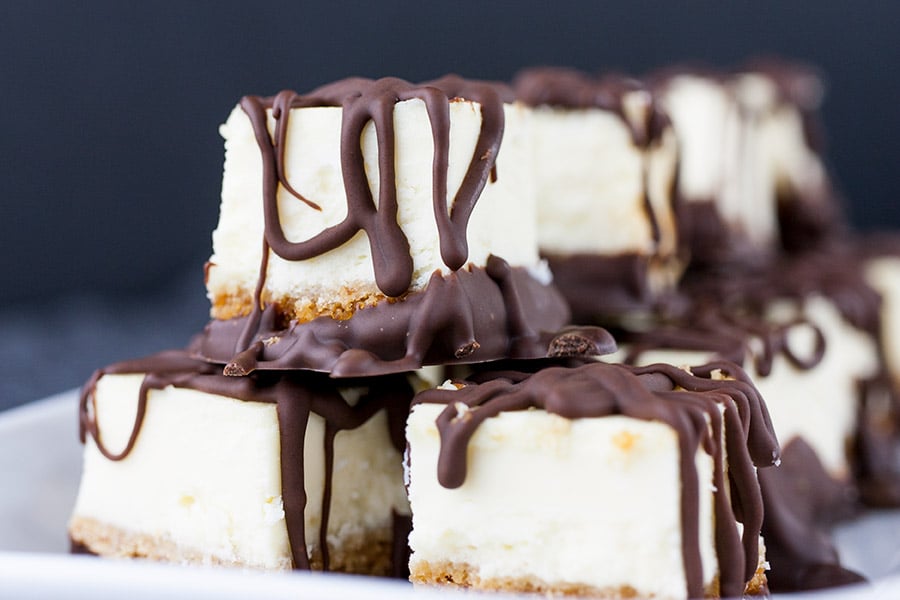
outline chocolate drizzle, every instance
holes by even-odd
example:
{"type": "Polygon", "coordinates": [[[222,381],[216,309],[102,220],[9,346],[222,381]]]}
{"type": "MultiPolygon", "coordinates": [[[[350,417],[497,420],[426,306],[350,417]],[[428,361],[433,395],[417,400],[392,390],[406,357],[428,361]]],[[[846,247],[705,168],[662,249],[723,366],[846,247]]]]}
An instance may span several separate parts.
{"type": "Polygon", "coordinates": [[[809,370],[815,368],[825,356],[826,340],[821,330],[813,322],[802,316],[786,323],[773,323],[762,315],[732,314],[722,311],[713,303],[699,303],[692,318],[682,325],[665,325],[646,331],[623,333],[620,338],[629,343],[623,363],[638,364],[643,354],[648,351],[658,349],[672,349],[710,352],[719,359],[746,366],[752,364],[757,375],[763,377],[770,375],[776,355],[781,355],[794,367],[801,370],[809,370]],[[810,328],[815,336],[815,345],[810,356],[803,356],[790,346],[789,340],[791,331],[797,328],[810,328]],[[755,351],[751,344],[755,341],[759,343],[759,349],[755,351]]]}
{"type": "Polygon", "coordinates": [[[464,266],[468,253],[465,232],[469,217],[495,166],[504,127],[503,103],[494,85],[449,77],[418,85],[395,78],[372,80],[357,78],[343,80],[321,87],[306,95],[284,90],[272,98],[244,97],[240,105],[251,121],[263,161],[263,190],[266,244],[279,256],[290,261],[306,260],[342,246],[360,231],[365,231],[370,243],[377,285],[387,296],[398,297],[407,291],[411,283],[413,267],[408,240],[398,224],[397,188],[395,178],[394,105],[405,100],[418,99],[424,101],[431,122],[434,145],[433,172],[433,207],[440,240],[441,255],[448,269],[456,270],[464,266]],[[313,199],[303,198],[286,179],[284,160],[290,109],[317,106],[342,106],[341,165],[347,202],[347,215],[343,221],[304,241],[292,242],[286,238],[278,213],[277,194],[279,185],[314,210],[321,210],[313,199]],[[482,125],[474,153],[461,185],[448,210],[447,177],[450,136],[449,106],[451,99],[463,97],[481,104],[482,125]],[[377,204],[371,193],[361,147],[362,132],[370,121],[374,123],[378,143],[379,193],[377,204]],[[274,136],[270,136],[267,124],[267,108],[275,120],[274,136]]]}
{"type": "Polygon", "coordinates": [[[252,316],[224,321],[213,320],[190,346],[190,352],[209,361],[225,364],[225,374],[242,375],[261,369],[310,369],[330,372],[333,377],[365,376],[413,370],[423,365],[482,361],[506,358],[538,358],[546,356],[554,335],[568,321],[568,307],[554,287],[541,284],[526,269],[510,267],[503,259],[490,256],[485,269],[471,267],[443,275],[435,271],[424,291],[409,294],[402,301],[384,302],[357,311],[352,318],[344,321],[321,317],[305,323],[290,323],[286,328],[280,326],[276,307],[267,307],[255,323],[252,316]],[[236,340],[241,340],[247,349],[235,352],[236,340]],[[254,332],[249,339],[241,339],[247,331],[254,332]]]}
{"type": "MultiPolygon", "coordinates": [[[[310,414],[319,415],[325,422],[324,448],[325,476],[318,541],[320,552],[319,559],[322,570],[329,570],[327,536],[334,463],[334,439],[338,432],[357,429],[382,410],[386,412],[391,442],[400,454],[405,448],[403,429],[414,392],[405,374],[345,381],[341,384],[366,386],[367,391],[354,406],[343,399],[335,382],[325,374],[310,372],[264,373],[238,378],[222,376],[213,365],[192,359],[182,351],[170,351],[139,360],[119,363],[97,371],[83,388],[80,403],[80,433],[82,444],[90,434],[100,452],[109,460],[117,461],[126,458],[136,444],[147,409],[149,391],[174,386],[247,401],[275,404],[279,422],[283,508],[294,568],[311,569],[311,558],[307,553],[304,513],[308,502],[304,480],[304,441],[310,414]],[[94,395],[97,382],[106,374],[146,373],[140,389],[137,412],[128,443],[123,451],[116,453],[106,447],[97,423],[94,395]]],[[[394,556],[402,556],[407,543],[406,537],[394,538],[394,556]]]]}
{"type": "Polygon", "coordinates": [[[476,384],[464,384],[459,390],[435,389],[419,393],[414,402],[448,405],[436,420],[441,439],[437,476],[442,486],[453,489],[465,483],[469,440],[482,422],[503,412],[539,408],[568,419],[591,418],[619,414],[633,418],[665,422],[678,433],[682,494],[681,512],[683,555],[688,598],[703,596],[703,576],[700,556],[698,510],[700,487],[693,457],[701,447],[715,458],[715,500],[716,544],[720,568],[720,586],[723,597],[740,597],[758,566],[758,537],[762,521],[762,499],[753,466],[768,466],[778,462],[779,450],[765,405],[746,375],[734,364],[719,361],[694,370],[694,375],[667,365],[636,367],[590,362],[569,368],[555,365],[532,373],[509,371],[479,373],[476,384]],[[467,405],[466,419],[457,419],[459,402],[467,405]],[[736,378],[726,380],[713,378],[717,371],[736,378]],[[724,455],[720,441],[724,429],[727,449],[724,455]],[[735,518],[743,523],[743,536],[738,534],[735,518]],[[723,467],[726,454],[728,463],[728,483],[723,467]],[[731,501],[725,491],[730,483],[731,501]]]}
{"type": "Polygon", "coordinates": [[[618,115],[631,131],[633,143],[639,148],[647,148],[661,137],[663,130],[670,125],[668,118],[660,109],[647,86],[638,79],[618,74],[608,74],[599,78],[573,69],[554,67],[538,67],[522,70],[516,76],[513,85],[517,98],[530,106],[547,106],[572,109],[596,108],[618,115]],[[644,93],[646,112],[643,119],[635,120],[628,115],[625,104],[627,95],[644,93]]]}

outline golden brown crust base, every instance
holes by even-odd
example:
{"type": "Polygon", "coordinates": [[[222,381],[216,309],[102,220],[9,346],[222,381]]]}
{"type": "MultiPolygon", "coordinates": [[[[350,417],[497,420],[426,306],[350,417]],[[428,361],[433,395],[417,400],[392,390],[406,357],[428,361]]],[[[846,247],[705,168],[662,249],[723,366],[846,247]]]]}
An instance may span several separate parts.
{"type": "MultiPolygon", "coordinates": [[[[283,557],[276,566],[272,567],[219,557],[193,548],[187,548],[175,543],[170,539],[130,531],[89,518],[75,516],[69,524],[69,534],[72,541],[82,545],[89,551],[102,557],[117,558],[137,558],[165,562],[184,564],[216,565],[268,570],[290,570],[292,566],[290,556],[283,557]]],[[[329,570],[335,572],[382,576],[391,574],[392,531],[385,529],[370,531],[363,535],[346,536],[337,547],[329,544],[329,570]]],[[[312,570],[322,570],[321,551],[315,547],[310,561],[312,570]]]]}
{"type": "MultiPolygon", "coordinates": [[[[281,297],[275,298],[265,292],[263,294],[263,304],[276,306],[282,327],[293,321],[304,323],[322,316],[328,316],[336,320],[345,320],[351,318],[356,311],[375,305],[382,301],[397,302],[399,298],[389,298],[376,290],[371,291],[356,289],[343,288],[336,293],[329,291],[332,301],[326,302],[304,298],[281,297]]],[[[249,315],[253,306],[253,296],[251,291],[240,290],[232,292],[225,292],[212,295],[211,299],[212,305],[211,314],[214,319],[225,320],[249,315]]]]}
{"type": "MultiPolygon", "coordinates": [[[[485,579],[480,577],[477,569],[468,564],[448,561],[437,562],[421,561],[413,561],[410,566],[410,579],[414,584],[441,585],[495,591],[588,597],[593,598],[615,599],[643,597],[633,587],[623,586],[616,588],[600,588],[582,583],[566,582],[549,583],[536,578],[495,578],[485,579]]],[[[764,568],[760,567],[746,588],[745,595],[752,596],[760,596],[768,593],[764,568]]],[[[704,594],[706,598],[719,598],[718,578],[710,583],[704,594]]]]}

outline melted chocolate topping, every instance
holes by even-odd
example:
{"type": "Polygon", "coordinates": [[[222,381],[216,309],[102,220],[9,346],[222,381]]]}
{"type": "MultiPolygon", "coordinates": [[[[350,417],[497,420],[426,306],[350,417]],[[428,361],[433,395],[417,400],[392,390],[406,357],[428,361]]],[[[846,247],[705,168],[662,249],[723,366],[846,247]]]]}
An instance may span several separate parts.
{"type": "Polygon", "coordinates": [[[686,325],[665,325],[646,331],[622,333],[620,339],[629,342],[628,352],[623,362],[636,365],[645,352],[657,349],[671,349],[709,352],[719,359],[737,363],[746,367],[751,363],[757,376],[764,377],[770,374],[776,356],[783,355],[793,367],[803,370],[815,368],[821,361],[826,352],[826,340],[820,329],[812,322],[803,316],[786,323],[773,323],[762,315],[742,314],[732,314],[719,310],[719,306],[713,303],[700,302],[686,325]],[[790,332],[796,328],[810,328],[815,336],[815,347],[809,356],[802,355],[790,346],[789,340],[790,332]],[[754,341],[761,345],[757,351],[750,344],[754,341]]]}
{"type": "Polygon", "coordinates": [[[398,297],[407,291],[411,282],[413,267],[408,241],[399,225],[395,174],[394,107],[399,102],[418,98],[425,103],[431,123],[434,145],[432,198],[442,257],[447,267],[454,271],[464,266],[468,255],[466,228],[471,213],[495,167],[504,127],[504,116],[501,98],[495,85],[449,77],[418,85],[394,78],[371,80],[358,78],[346,79],[319,88],[306,95],[284,90],[271,98],[244,97],[240,104],[252,123],[263,161],[263,190],[266,246],[286,260],[297,261],[319,256],[344,244],[362,229],[370,241],[377,285],[387,296],[398,297]],[[279,186],[314,210],[320,210],[314,199],[308,199],[299,194],[287,179],[284,161],[291,108],[342,106],[341,165],[347,203],[347,216],[343,221],[304,241],[292,242],[287,240],[278,215],[277,194],[279,186]],[[455,98],[469,99],[481,104],[482,126],[470,164],[448,213],[447,186],[450,134],[449,104],[455,98]],[[361,148],[362,131],[370,121],[374,123],[377,136],[380,186],[378,202],[372,197],[361,148]],[[267,130],[267,109],[276,121],[273,134],[267,130]]]}
{"type": "Polygon", "coordinates": [[[593,418],[619,414],[634,418],[664,422],[678,432],[682,489],[681,513],[683,554],[688,597],[703,597],[703,579],[699,540],[698,504],[701,493],[694,458],[700,446],[715,459],[715,498],[716,544],[720,567],[720,583],[722,596],[739,597],[758,567],[758,537],[763,518],[762,500],[754,466],[769,466],[778,462],[779,450],[764,402],[745,374],[734,364],[719,361],[694,370],[694,375],[667,365],[654,365],[640,368],[592,362],[569,368],[561,366],[545,368],[533,373],[506,371],[478,374],[478,384],[465,384],[458,390],[434,389],[419,393],[414,402],[447,404],[437,421],[441,439],[438,467],[439,482],[446,488],[460,487],[466,479],[468,441],[482,422],[503,412],[540,408],[568,419],[593,418]],[[466,419],[457,419],[457,405],[461,402],[470,407],[466,419]],[[716,370],[736,378],[729,380],[712,379],[716,370]],[[744,523],[743,535],[739,535],[735,519],[744,523]],[[726,449],[721,448],[722,431],[726,433],[726,449]],[[724,492],[729,484],[732,491],[731,502],[724,492]],[[722,465],[727,455],[728,475],[722,465]]]}
{"type": "Polygon", "coordinates": [[[664,129],[670,125],[669,119],[660,109],[648,87],[640,80],[618,74],[608,74],[598,78],[576,70],[556,67],[538,67],[524,70],[516,75],[513,86],[518,99],[531,106],[549,106],[573,109],[596,108],[617,114],[631,131],[634,144],[639,147],[646,148],[659,139],[664,129]],[[636,121],[628,116],[625,106],[626,95],[641,92],[645,95],[647,110],[644,119],[636,121]]]}
{"type": "MultiPolygon", "coordinates": [[[[122,460],[131,452],[139,435],[148,406],[149,391],[171,386],[199,391],[249,402],[275,403],[279,423],[281,459],[282,496],[285,519],[294,567],[309,570],[311,557],[307,553],[304,512],[308,502],[304,481],[304,440],[310,414],[319,415],[325,422],[324,450],[325,462],[325,483],[321,509],[322,519],[319,531],[320,558],[323,570],[329,570],[328,546],[326,540],[333,476],[334,440],[337,433],[358,428],[382,410],[386,413],[391,441],[401,455],[405,448],[404,427],[414,392],[405,374],[345,381],[342,385],[361,385],[368,390],[355,405],[348,404],[341,395],[335,382],[324,374],[312,372],[264,373],[238,378],[222,376],[214,366],[191,358],[183,351],[169,351],[140,360],[118,363],[95,372],[82,391],[80,403],[80,436],[83,444],[89,434],[100,452],[109,460],[122,460]],[[97,423],[94,395],[97,382],[105,374],[146,373],[140,389],[137,412],[128,443],[120,453],[111,451],[104,445],[102,433],[97,423]]],[[[394,538],[394,557],[403,557],[407,544],[407,536],[394,538]]],[[[394,530],[401,533],[403,526],[395,516],[394,530]]],[[[395,570],[402,571],[403,565],[394,565],[395,570]]]]}
{"type": "MultiPolygon", "coordinates": [[[[266,308],[255,323],[252,316],[224,321],[212,321],[190,346],[191,352],[210,361],[226,364],[225,374],[243,375],[259,369],[310,369],[330,372],[333,377],[365,376],[413,370],[425,364],[469,363],[505,358],[539,358],[559,349],[554,343],[555,333],[568,321],[568,307],[555,288],[541,284],[524,269],[510,267],[504,260],[491,256],[485,269],[471,267],[445,275],[434,273],[425,290],[407,295],[403,300],[380,303],[357,311],[351,319],[340,321],[323,316],[305,323],[292,323],[285,327],[280,326],[274,306],[266,308]],[[242,341],[246,331],[252,331],[253,335],[242,341]]],[[[603,335],[603,344],[585,347],[585,353],[607,354],[613,344],[607,333],[584,327],[585,337],[603,335]]]]}
{"type": "Polygon", "coordinates": [[[430,363],[489,360],[508,356],[544,356],[547,347],[541,331],[554,331],[568,322],[568,309],[553,287],[539,285],[519,269],[511,269],[502,259],[490,257],[486,269],[464,268],[468,255],[466,228],[469,217],[488,180],[496,179],[496,163],[504,128],[503,100],[511,100],[512,90],[499,84],[471,81],[453,75],[418,85],[394,78],[371,80],[356,78],[329,84],[302,96],[286,90],[271,98],[245,97],[240,103],[253,125],[263,162],[263,197],[265,220],[263,251],[252,312],[244,318],[212,322],[190,347],[198,356],[226,364],[227,375],[243,375],[258,369],[311,369],[331,372],[335,377],[360,376],[406,371],[430,363]],[[270,249],[288,261],[306,260],[341,246],[362,229],[370,241],[377,286],[391,299],[355,313],[351,320],[339,321],[324,317],[303,324],[282,322],[274,307],[264,308],[262,299],[270,249]],[[348,209],[345,220],[302,242],[288,242],[279,219],[277,197],[279,186],[316,211],[316,202],[299,194],[285,176],[284,153],[291,109],[313,106],[342,106],[341,162],[348,209]],[[413,268],[408,241],[398,224],[393,111],[397,102],[418,98],[425,103],[432,129],[434,145],[432,199],[442,258],[451,273],[445,276],[434,273],[425,292],[408,294],[413,268]],[[448,210],[447,181],[450,130],[449,103],[462,97],[481,104],[482,125],[474,153],[461,185],[448,210]],[[380,186],[377,204],[371,193],[360,146],[363,129],[371,120],[377,133],[380,186]],[[276,123],[271,135],[268,130],[267,116],[270,111],[276,123]]]}
{"type": "Polygon", "coordinates": [[[826,525],[838,518],[852,515],[854,496],[851,486],[834,481],[825,471],[813,449],[798,437],[791,441],[782,451],[782,464],[776,469],[759,470],[759,479],[765,501],[766,513],[762,531],[766,546],[766,556],[772,567],[767,574],[770,589],[780,593],[833,587],[866,581],[862,576],[841,566],[837,552],[828,534],[826,525]]]}

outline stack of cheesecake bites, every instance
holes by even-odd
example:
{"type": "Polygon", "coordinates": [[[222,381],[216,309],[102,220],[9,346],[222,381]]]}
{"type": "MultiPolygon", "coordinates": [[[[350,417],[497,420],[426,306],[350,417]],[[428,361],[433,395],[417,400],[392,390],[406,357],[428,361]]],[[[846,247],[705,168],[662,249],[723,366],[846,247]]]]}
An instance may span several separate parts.
{"type": "Polygon", "coordinates": [[[681,67],[640,80],[555,69],[526,69],[510,85],[448,77],[415,85],[398,79],[342,80],[307,93],[243,98],[221,129],[226,148],[220,217],[205,278],[214,318],[187,348],[105,367],[94,374],[82,393],[80,421],[85,448],[83,479],[69,529],[74,549],[100,555],[269,569],[311,569],[407,577],[417,583],[605,597],[642,596],[690,598],[822,587],[858,581],[860,576],[842,568],[824,528],[865,504],[894,507],[900,500],[895,454],[900,349],[892,345],[900,318],[900,243],[859,239],[845,224],[816,139],[815,116],[823,88],[815,72],[769,62],[726,74],[681,67]]]}

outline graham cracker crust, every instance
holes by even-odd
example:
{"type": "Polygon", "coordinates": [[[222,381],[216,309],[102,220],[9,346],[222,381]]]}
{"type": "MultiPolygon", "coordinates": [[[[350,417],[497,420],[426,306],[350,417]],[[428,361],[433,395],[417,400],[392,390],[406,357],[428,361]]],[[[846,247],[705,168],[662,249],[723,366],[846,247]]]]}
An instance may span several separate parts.
{"type": "MultiPolygon", "coordinates": [[[[304,323],[322,316],[328,316],[336,320],[345,320],[351,318],[356,311],[373,306],[383,301],[396,302],[403,298],[389,298],[375,288],[371,290],[363,289],[352,289],[344,287],[338,290],[329,290],[320,294],[315,294],[305,291],[304,296],[299,298],[287,296],[275,297],[265,291],[262,295],[263,305],[276,307],[282,325],[286,325],[290,322],[304,323]]],[[[249,315],[253,306],[253,290],[239,289],[230,291],[216,293],[211,296],[211,317],[221,320],[226,320],[249,315]]]]}
{"type": "MultiPolygon", "coordinates": [[[[201,550],[177,544],[169,538],[129,531],[91,518],[76,516],[69,523],[69,534],[73,543],[82,545],[86,550],[101,557],[131,559],[142,559],[170,563],[234,567],[261,570],[281,571],[292,570],[291,556],[283,556],[275,566],[269,567],[240,560],[220,557],[201,550]]],[[[392,529],[385,528],[360,534],[345,536],[338,545],[329,544],[329,571],[355,574],[389,576],[392,572],[392,529]]],[[[322,571],[321,549],[317,547],[312,550],[310,561],[312,570],[322,571]]]]}
{"type": "MultiPolygon", "coordinates": [[[[554,596],[556,595],[606,599],[646,598],[631,586],[600,588],[586,584],[574,582],[561,582],[549,583],[534,577],[506,578],[481,578],[477,567],[468,564],[449,561],[434,562],[413,560],[410,565],[410,579],[414,584],[447,586],[483,590],[522,593],[533,593],[554,596]]],[[[761,564],[745,591],[745,596],[766,596],[768,592],[764,567],[761,564]]],[[[704,598],[719,598],[719,578],[715,578],[704,591],[704,598]]]]}

